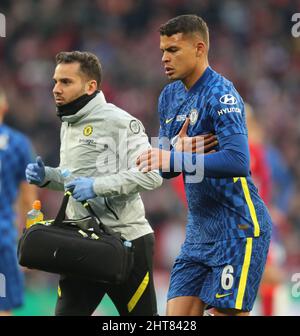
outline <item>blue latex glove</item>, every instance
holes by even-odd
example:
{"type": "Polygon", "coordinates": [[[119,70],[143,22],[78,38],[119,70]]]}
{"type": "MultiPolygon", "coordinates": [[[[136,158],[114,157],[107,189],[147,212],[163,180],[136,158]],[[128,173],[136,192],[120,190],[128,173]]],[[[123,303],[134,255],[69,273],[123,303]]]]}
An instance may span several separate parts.
{"type": "Polygon", "coordinates": [[[36,163],[31,163],[27,165],[25,172],[26,180],[31,184],[40,185],[44,182],[45,176],[45,166],[43,161],[41,157],[39,155],[36,159],[36,163]]]}
{"type": "Polygon", "coordinates": [[[65,185],[65,189],[69,190],[73,190],[72,192],[72,196],[78,201],[84,201],[90,199],[91,199],[97,196],[94,191],[93,188],[94,178],[80,177],[71,181],[65,185]]]}

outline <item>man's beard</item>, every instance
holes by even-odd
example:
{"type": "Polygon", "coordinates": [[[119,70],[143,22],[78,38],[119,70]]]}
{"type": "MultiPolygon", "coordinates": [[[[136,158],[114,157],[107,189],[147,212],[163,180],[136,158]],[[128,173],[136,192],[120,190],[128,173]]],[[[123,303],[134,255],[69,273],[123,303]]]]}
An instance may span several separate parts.
{"type": "Polygon", "coordinates": [[[85,94],[66,104],[56,105],[57,116],[61,118],[64,116],[68,116],[76,114],[79,110],[80,110],[90,101],[94,98],[96,97],[96,96],[99,92],[97,89],[92,95],[85,94]]]}

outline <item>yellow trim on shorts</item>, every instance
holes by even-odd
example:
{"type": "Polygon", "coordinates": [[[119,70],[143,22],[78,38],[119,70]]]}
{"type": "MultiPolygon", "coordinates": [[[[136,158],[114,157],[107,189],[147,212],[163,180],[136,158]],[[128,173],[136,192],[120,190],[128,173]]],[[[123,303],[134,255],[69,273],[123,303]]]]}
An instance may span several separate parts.
{"type": "Polygon", "coordinates": [[[61,298],[62,293],[61,295],[61,289],[59,285],[58,284],[57,293],[59,298],[61,298]]]}
{"type": "Polygon", "coordinates": [[[237,178],[233,178],[234,184],[239,178],[241,181],[241,183],[244,194],[246,200],[247,206],[248,206],[251,218],[254,225],[254,237],[256,237],[260,236],[260,228],[257,217],[255,208],[251,198],[250,192],[248,186],[247,179],[244,177],[239,177],[237,178]]]}
{"type": "Polygon", "coordinates": [[[246,246],[245,251],[245,255],[241,273],[241,276],[239,284],[237,296],[235,306],[236,309],[242,309],[244,296],[247,282],[249,268],[251,260],[252,250],[253,238],[247,238],[246,246]]]}
{"type": "Polygon", "coordinates": [[[145,290],[148,285],[149,281],[149,272],[147,272],[144,278],[140,284],[136,291],[130,300],[127,305],[128,311],[131,312],[134,308],[139,300],[143,294],[145,290]]]}

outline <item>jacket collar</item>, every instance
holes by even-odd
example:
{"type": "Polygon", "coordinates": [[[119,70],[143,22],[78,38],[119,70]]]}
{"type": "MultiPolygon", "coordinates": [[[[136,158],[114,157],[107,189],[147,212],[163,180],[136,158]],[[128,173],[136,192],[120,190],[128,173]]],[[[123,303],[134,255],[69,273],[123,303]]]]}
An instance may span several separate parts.
{"type": "Polygon", "coordinates": [[[83,108],[79,110],[76,114],[67,116],[62,116],[62,118],[61,118],[63,122],[74,123],[81,119],[83,117],[88,114],[96,107],[102,107],[105,103],[106,105],[106,100],[104,95],[102,91],[100,91],[95,97],[86,104],[83,108]]]}

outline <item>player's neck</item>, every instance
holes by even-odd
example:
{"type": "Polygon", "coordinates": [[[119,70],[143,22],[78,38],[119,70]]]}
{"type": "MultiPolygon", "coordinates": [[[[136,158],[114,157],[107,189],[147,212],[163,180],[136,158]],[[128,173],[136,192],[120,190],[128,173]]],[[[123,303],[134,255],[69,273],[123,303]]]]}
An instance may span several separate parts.
{"type": "Polygon", "coordinates": [[[208,61],[206,61],[199,65],[196,69],[191,75],[187,77],[183,80],[182,81],[187,91],[194,85],[203,74],[208,66],[209,66],[208,61]]]}

